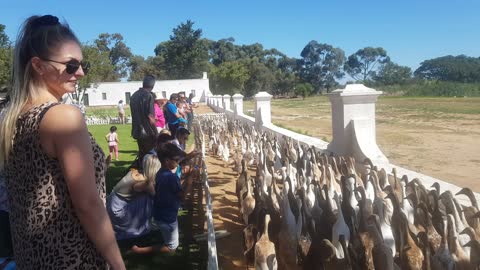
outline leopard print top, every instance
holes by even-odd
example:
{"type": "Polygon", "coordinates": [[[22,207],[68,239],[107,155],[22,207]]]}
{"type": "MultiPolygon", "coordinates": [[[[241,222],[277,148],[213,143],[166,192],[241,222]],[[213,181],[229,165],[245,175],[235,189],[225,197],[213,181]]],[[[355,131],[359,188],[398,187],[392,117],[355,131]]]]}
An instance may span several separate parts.
{"type": "MultiPolygon", "coordinates": [[[[10,218],[12,237],[14,248],[14,254],[18,269],[104,269],[108,266],[87,236],[76,215],[58,159],[48,157],[40,145],[39,132],[40,123],[47,110],[60,103],[46,103],[33,108],[21,115],[17,121],[13,147],[8,162],[5,166],[6,183],[11,211],[10,218]]],[[[105,155],[91,136],[92,147],[94,155],[96,183],[99,195],[105,202],[105,172],[106,168],[105,155]]]]}

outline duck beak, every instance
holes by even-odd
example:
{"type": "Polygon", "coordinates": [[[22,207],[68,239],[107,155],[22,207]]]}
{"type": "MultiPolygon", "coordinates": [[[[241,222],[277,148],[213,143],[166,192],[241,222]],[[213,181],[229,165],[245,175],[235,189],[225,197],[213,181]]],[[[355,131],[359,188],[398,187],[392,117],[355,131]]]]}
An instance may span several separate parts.
{"type": "Polygon", "coordinates": [[[467,228],[466,228],[459,233],[460,235],[465,234],[467,234],[467,228]]]}

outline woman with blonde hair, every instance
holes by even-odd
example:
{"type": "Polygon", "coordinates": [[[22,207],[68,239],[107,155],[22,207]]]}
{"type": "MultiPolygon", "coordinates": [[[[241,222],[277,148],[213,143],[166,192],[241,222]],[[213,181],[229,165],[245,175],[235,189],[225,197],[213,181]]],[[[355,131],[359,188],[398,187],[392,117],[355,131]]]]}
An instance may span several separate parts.
{"type": "Polygon", "coordinates": [[[57,17],[49,15],[43,16],[32,16],[25,21],[16,41],[13,63],[13,85],[9,94],[10,100],[0,124],[0,169],[4,170],[5,180],[10,208],[10,220],[15,260],[19,269],[107,269],[107,262],[112,269],[126,269],[124,265],[105,206],[105,155],[93,138],[89,135],[83,115],[77,107],[60,103],[63,95],[75,92],[78,81],[88,72],[89,65],[84,62],[80,42],[66,23],[60,23],[57,17]]]}
{"type": "Polygon", "coordinates": [[[143,166],[144,170],[143,174],[135,169],[130,170],[115,186],[107,199],[107,208],[116,236],[117,240],[122,240],[134,238],[141,236],[149,232],[150,228],[150,221],[152,214],[153,197],[155,194],[155,177],[161,166],[160,162],[156,155],[152,154],[147,154],[144,159],[143,166]]]}

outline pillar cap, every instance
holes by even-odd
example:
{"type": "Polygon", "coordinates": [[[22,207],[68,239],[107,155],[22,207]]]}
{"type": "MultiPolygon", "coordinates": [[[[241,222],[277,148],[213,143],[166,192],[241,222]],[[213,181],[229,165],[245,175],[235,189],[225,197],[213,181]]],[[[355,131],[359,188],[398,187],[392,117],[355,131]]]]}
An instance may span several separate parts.
{"type": "Polygon", "coordinates": [[[236,98],[243,98],[244,96],[238,93],[235,94],[231,97],[236,98]]]}
{"type": "Polygon", "coordinates": [[[227,94],[223,95],[224,98],[230,98],[231,96],[227,94]]]}
{"type": "Polygon", "coordinates": [[[326,95],[335,96],[344,96],[363,95],[378,95],[382,94],[382,91],[378,91],[372,88],[366,87],[365,85],[361,84],[350,84],[346,85],[345,89],[337,89],[326,95]]]}
{"type": "Polygon", "coordinates": [[[259,101],[264,101],[271,100],[272,97],[273,96],[268,93],[263,91],[261,92],[260,92],[255,95],[255,99],[259,101]]]}

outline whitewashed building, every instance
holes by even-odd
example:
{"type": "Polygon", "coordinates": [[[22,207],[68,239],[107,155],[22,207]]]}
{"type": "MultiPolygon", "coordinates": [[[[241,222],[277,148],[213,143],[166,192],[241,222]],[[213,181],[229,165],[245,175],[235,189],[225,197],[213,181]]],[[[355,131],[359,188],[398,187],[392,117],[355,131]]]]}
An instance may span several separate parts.
{"type": "MultiPolygon", "coordinates": [[[[131,81],[127,82],[109,82],[99,83],[86,90],[84,95],[83,102],[85,106],[110,106],[118,104],[119,100],[123,100],[125,104],[129,104],[131,95],[142,87],[142,81],[131,81]]],[[[209,86],[209,80],[205,71],[202,78],[198,79],[172,80],[160,80],[156,81],[154,88],[151,92],[159,93],[165,98],[169,98],[172,93],[185,92],[187,98],[191,92],[195,95],[193,102],[206,102],[207,97],[212,95],[209,86]]],[[[71,103],[70,97],[66,97],[65,102],[71,103]]]]}

